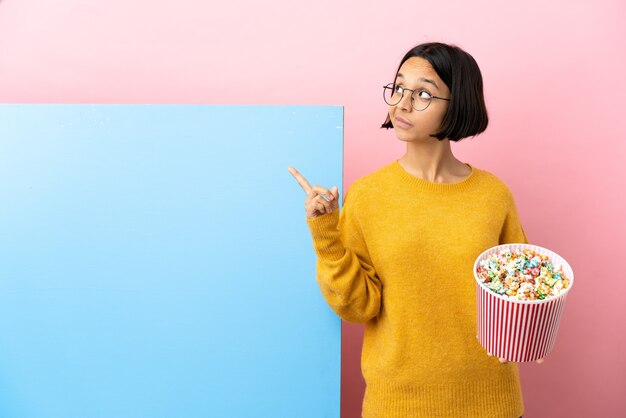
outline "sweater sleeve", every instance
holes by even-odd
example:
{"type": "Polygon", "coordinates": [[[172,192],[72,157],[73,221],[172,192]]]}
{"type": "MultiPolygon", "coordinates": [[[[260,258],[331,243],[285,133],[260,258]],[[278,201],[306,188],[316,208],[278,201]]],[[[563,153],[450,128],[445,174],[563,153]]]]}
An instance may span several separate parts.
{"type": "Polygon", "coordinates": [[[322,294],[329,306],[342,318],[351,322],[365,322],[379,314],[381,303],[382,284],[373,267],[354,209],[348,192],[341,212],[337,209],[330,213],[313,218],[305,218],[311,233],[314,248],[317,255],[316,276],[322,294]]]}
{"type": "Polygon", "coordinates": [[[518,213],[513,195],[509,192],[510,204],[502,227],[499,239],[499,244],[520,243],[530,244],[524,230],[520,222],[518,213]]]}

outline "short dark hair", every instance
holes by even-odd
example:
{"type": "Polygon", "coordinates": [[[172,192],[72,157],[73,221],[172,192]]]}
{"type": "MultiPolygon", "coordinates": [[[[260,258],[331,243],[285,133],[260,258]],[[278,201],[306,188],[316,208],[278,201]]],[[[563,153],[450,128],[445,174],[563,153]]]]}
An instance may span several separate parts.
{"type": "MultiPolygon", "coordinates": [[[[457,46],[436,42],[419,44],[408,51],[402,59],[394,77],[394,88],[397,75],[403,63],[412,57],[420,57],[426,59],[431,65],[438,75],[450,90],[450,100],[448,109],[442,121],[439,131],[431,136],[435,137],[440,140],[447,139],[457,142],[464,138],[477,135],[485,130],[488,124],[488,116],[484,99],[482,78],[480,70],[476,62],[472,56],[457,46]]],[[[386,119],[381,128],[393,128],[388,114],[386,119]]]]}

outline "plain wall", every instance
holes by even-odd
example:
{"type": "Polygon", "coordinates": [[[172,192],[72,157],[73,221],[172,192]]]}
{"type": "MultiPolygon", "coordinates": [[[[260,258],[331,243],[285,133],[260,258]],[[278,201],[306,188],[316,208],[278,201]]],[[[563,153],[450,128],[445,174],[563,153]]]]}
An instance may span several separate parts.
{"type": "MultiPolygon", "coordinates": [[[[538,0],[511,3],[492,0],[421,2],[400,0],[394,3],[321,0],[316,2],[266,1],[203,2],[199,0],[161,1],[136,0],[84,1],[2,0],[0,8],[0,101],[15,103],[129,103],[318,104],[345,105],[345,191],[355,179],[403,155],[404,148],[393,132],[379,129],[387,111],[382,99],[382,86],[391,81],[401,57],[412,45],[435,40],[457,44],[472,54],[482,69],[491,121],[486,133],[453,146],[457,158],[493,172],[509,184],[515,196],[522,222],[531,242],[554,250],[571,263],[576,276],[576,287],[571,290],[554,351],[543,364],[520,365],[527,417],[621,416],[626,408],[626,400],[621,394],[626,383],[625,279],[623,270],[616,263],[622,256],[626,209],[624,163],[626,152],[624,139],[626,74],[626,3],[619,0],[594,1],[538,0]]],[[[343,347],[342,408],[343,417],[359,417],[364,385],[359,371],[362,326],[344,323],[343,347]]]]}

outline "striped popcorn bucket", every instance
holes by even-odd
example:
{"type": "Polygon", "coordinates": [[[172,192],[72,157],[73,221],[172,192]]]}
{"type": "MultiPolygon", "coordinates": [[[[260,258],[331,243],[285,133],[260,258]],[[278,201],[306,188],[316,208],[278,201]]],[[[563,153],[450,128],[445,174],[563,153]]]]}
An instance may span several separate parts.
{"type": "Polygon", "coordinates": [[[485,251],[476,259],[473,269],[476,282],[477,314],[477,337],[480,343],[487,351],[491,355],[513,362],[530,362],[543,358],[549,354],[554,346],[560,321],[565,305],[566,296],[573,284],[574,278],[573,271],[567,262],[559,255],[547,249],[538,246],[526,244],[506,244],[493,247],[485,251]],[[530,249],[542,255],[548,256],[556,271],[562,269],[564,274],[570,281],[569,286],[559,295],[543,300],[516,300],[497,294],[486,287],[478,277],[477,270],[479,263],[492,254],[502,251],[504,249],[515,251],[530,249]]]}

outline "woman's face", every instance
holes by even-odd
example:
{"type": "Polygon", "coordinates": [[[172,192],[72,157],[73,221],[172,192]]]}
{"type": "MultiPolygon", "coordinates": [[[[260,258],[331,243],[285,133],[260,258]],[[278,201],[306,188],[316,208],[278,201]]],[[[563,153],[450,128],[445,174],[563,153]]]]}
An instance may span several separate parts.
{"type": "MultiPolygon", "coordinates": [[[[411,92],[405,91],[401,101],[397,104],[389,107],[389,116],[397,136],[400,140],[408,142],[419,141],[439,141],[434,137],[429,136],[438,131],[448,108],[448,101],[433,98],[426,110],[416,111],[411,104],[411,92]]],[[[419,57],[411,57],[401,65],[395,80],[396,85],[413,90],[425,90],[432,96],[437,96],[445,98],[450,98],[449,90],[426,59],[419,57]]]]}

